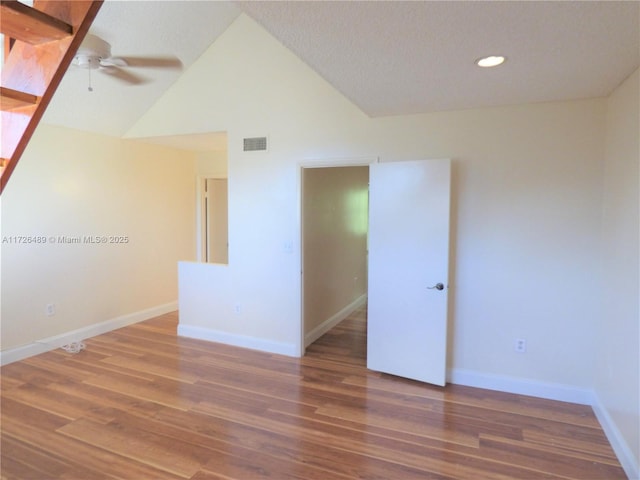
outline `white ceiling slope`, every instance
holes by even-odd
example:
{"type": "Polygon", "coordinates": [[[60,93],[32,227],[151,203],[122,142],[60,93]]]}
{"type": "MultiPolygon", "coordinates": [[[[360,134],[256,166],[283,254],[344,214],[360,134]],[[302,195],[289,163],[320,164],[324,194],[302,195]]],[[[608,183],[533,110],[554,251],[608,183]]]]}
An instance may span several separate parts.
{"type": "MultiPolygon", "coordinates": [[[[113,55],[176,55],[187,69],[241,13],[245,12],[371,117],[606,96],[640,65],[640,1],[549,1],[377,1],[373,2],[333,1],[226,2],[218,1],[106,1],[90,31],[111,42],[113,55]],[[507,55],[507,63],[494,69],[481,69],[473,64],[477,58],[492,54],[507,55]]],[[[87,92],[88,72],[69,69],[44,118],[45,122],[121,137],[178,78],[180,71],[135,70],[152,81],[139,86],[128,86],[99,73],[92,74],[93,92],[87,92]]]]}
{"type": "Polygon", "coordinates": [[[43,122],[118,137],[123,136],[129,129],[202,54],[242,12],[231,2],[176,0],[172,1],[106,0],[89,31],[110,43],[112,56],[176,56],[183,64],[182,70],[150,68],[132,68],[127,70],[149,81],[140,85],[127,85],[101,72],[91,71],[92,92],[88,92],[89,78],[88,71],[71,66],[65,75],[43,118],[43,122]]]}

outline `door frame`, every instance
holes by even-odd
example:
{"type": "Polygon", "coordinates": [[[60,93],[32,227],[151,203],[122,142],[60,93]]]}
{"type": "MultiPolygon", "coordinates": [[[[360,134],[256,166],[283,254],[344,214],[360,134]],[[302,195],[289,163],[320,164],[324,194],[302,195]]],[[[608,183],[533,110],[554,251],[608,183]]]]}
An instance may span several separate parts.
{"type": "Polygon", "coordinates": [[[301,358],[305,355],[306,348],[305,344],[304,305],[304,259],[303,212],[304,191],[303,184],[303,170],[313,168],[353,167],[366,166],[380,162],[380,157],[368,156],[366,157],[319,158],[313,159],[308,159],[298,162],[297,169],[297,217],[299,264],[298,288],[300,301],[299,306],[299,314],[297,344],[296,349],[301,358]]]}

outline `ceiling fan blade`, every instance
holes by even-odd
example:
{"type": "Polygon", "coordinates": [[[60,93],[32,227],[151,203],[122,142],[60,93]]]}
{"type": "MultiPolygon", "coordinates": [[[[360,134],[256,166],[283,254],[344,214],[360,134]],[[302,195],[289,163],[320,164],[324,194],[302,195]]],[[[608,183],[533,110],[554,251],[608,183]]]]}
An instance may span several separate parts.
{"type": "Polygon", "coordinates": [[[151,68],[181,69],[183,65],[179,58],[167,56],[168,57],[155,57],[133,56],[127,56],[125,57],[112,57],[105,60],[109,62],[116,62],[123,61],[128,67],[151,68]]]}
{"type": "Polygon", "coordinates": [[[115,66],[107,66],[100,69],[100,71],[120,81],[127,83],[131,85],[138,85],[148,83],[149,80],[137,75],[133,74],[115,66]]]}
{"type": "Polygon", "coordinates": [[[109,57],[107,58],[101,58],[100,61],[100,66],[107,67],[113,66],[118,67],[127,67],[128,63],[123,59],[118,57],[109,57]]]}

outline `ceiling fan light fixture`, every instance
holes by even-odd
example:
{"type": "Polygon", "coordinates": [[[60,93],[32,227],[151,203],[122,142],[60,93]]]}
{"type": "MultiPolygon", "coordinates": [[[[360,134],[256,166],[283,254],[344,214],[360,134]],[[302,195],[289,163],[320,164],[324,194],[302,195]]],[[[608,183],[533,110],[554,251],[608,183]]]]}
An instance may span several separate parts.
{"type": "Polygon", "coordinates": [[[80,68],[94,70],[100,68],[100,58],[96,56],[89,55],[83,54],[79,54],[74,57],[73,64],[80,68]]]}
{"type": "Polygon", "coordinates": [[[507,57],[501,56],[486,56],[488,57],[483,57],[476,60],[475,62],[477,66],[485,68],[495,67],[500,65],[504,63],[507,57]]]}

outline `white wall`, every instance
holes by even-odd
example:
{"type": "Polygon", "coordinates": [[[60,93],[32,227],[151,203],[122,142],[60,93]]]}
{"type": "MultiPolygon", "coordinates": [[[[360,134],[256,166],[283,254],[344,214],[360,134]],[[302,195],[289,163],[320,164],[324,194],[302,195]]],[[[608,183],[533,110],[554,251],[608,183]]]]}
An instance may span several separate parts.
{"type": "Polygon", "coordinates": [[[604,169],[603,223],[603,269],[601,294],[604,301],[604,313],[601,319],[596,353],[597,361],[595,389],[601,406],[618,427],[618,433],[629,447],[630,464],[634,464],[635,478],[639,478],[640,450],[640,358],[639,263],[640,195],[639,185],[640,139],[640,71],[637,71],[612,94],[607,103],[607,120],[606,151],[604,169]]]}
{"type": "MultiPolygon", "coordinates": [[[[197,309],[182,310],[181,324],[285,345],[290,352],[300,343],[300,252],[287,253],[282,246],[291,241],[298,247],[300,239],[299,184],[300,164],[307,159],[380,156],[382,161],[449,156],[454,160],[453,302],[450,368],[456,370],[511,377],[584,388],[591,388],[596,326],[600,315],[597,285],[600,245],[600,213],[605,101],[601,99],[375,119],[369,119],[246,16],[241,16],[128,134],[143,136],[189,133],[208,129],[229,132],[230,267],[206,273],[209,285],[200,285],[189,297],[206,297],[207,290],[224,288],[229,293],[219,298],[200,298],[197,309]],[[242,136],[269,135],[269,152],[244,153],[239,150],[242,136]],[[526,338],[529,351],[524,355],[514,353],[514,338],[526,338]],[[206,96],[192,96],[193,91],[208,91],[206,96]]],[[[185,265],[185,283],[192,270],[204,267],[185,265]]]]}
{"type": "Polygon", "coordinates": [[[297,162],[310,157],[319,158],[335,156],[347,151],[356,152],[346,129],[368,121],[364,115],[243,14],[203,55],[129,132],[129,136],[165,135],[169,132],[228,131],[229,215],[229,267],[185,263],[180,268],[180,281],[196,289],[180,296],[181,324],[239,337],[244,341],[257,340],[275,345],[278,351],[294,354],[301,339],[300,230],[297,162]],[[242,137],[269,136],[269,150],[265,152],[242,152],[242,137]],[[180,120],[161,118],[169,111],[178,116],[180,120]],[[196,100],[193,91],[208,92],[196,100]],[[202,282],[191,281],[200,274],[202,282]],[[295,246],[291,252],[286,245],[295,246]]]}
{"type": "Polygon", "coordinates": [[[37,130],[2,195],[2,236],[44,236],[48,241],[43,244],[2,243],[2,354],[9,350],[117,318],[175,303],[177,299],[177,261],[195,259],[195,156],[184,151],[128,141],[42,124],[37,130]],[[127,236],[127,242],[119,244],[61,244],[58,236],[86,236],[127,236]],[[55,304],[56,316],[45,316],[45,304],[55,304]]]}
{"type": "Polygon", "coordinates": [[[228,268],[187,263],[180,265],[180,333],[288,354],[301,354],[300,213],[301,166],[323,159],[327,165],[344,164],[344,158],[379,157],[381,161],[427,158],[453,158],[451,310],[448,366],[452,381],[586,403],[593,402],[595,385],[605,428],[628,472],[633,472],[637,449],[638,305],[637,270],[637,222],[637,129],[638,102],[625,86],[611,98],[370,119],[243,14],[128,134],[133,137],[227,130],[229,143],[230,262],[228,268]],[[240,150],[242,137],[268,135],[269,151],[245,153],[240,150]],[[519,354],[513,350],[516,337],[527,340],[527,353],[519,354]],[[619,268],[627,284],[617,292],[619,268]],[[608,254],[623,240],[625,247],[612,257],[608,254]],[[605,277],[612,289],[603,298],[605,277]],[[293,253],[284,247],[293,241],[293,253]]]}
{"type": "Polygon", "coordinates": [[[385,136],[380,148],[383,158],[453,157],[453,285],[452,326],[450,338],[450,368],[575,386],[590,387],[594,340],[594,328],[599,317],[595,271],[599,249],[599,221],[601,157],[603,149],[604,103],[601,99],[591,101],[541,104],[376,120],[374,138],[385,136]],[[527,354],[516,354],[513,347],[516,337],[527,340],[527,354]]]}

